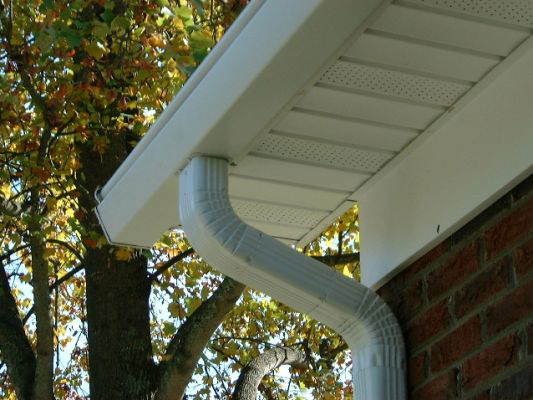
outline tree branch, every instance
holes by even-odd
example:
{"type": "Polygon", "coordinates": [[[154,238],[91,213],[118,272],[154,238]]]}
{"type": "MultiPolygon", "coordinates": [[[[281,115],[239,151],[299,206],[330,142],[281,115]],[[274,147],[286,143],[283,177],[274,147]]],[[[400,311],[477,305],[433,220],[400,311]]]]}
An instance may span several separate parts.
{"type": "Polygon", "coordinates": [[[37,336],[36,355],[35,386],[35,400],[48,400],[53,399],[53,367],[54,345],[53,347],[54,336],[53,327],[50,312],[51,309],[50,304],[48,275],[48,264],[45,257],[45,247],[43,242],[38,236],[40,233],[40,224],[34,214],[32,222],[29,223],[30,237],[29,241],[31,251],[33,276],[32,281],[34,297],[34,305],[36,317],[36,332],[37,336]]]}
{"type": "Polygon", "coordinates": [[[80,252],[76,249],[70,244],[66,242],[56,239],[48,239],[47,242],[57,244],[65,248],[71,252],[71,253],[77,257],[80,262],[83,262],[83,257],[80,252]]]}
{"type": "Polygon", "coordinates": [[[4,199],[1,194],[0,197],[0,213],[3,214],[13,217],[18,217],[24,210],[23,206],[20,204],[14,203],[7,199],[4,199]]]}
{"type": "Polygon", "coordinates": [[[159,267],[154,273],[149,276],[149,281],[152,282],[155,280],[167,270],[171,267],[178,262],[191,255],[194,254],[194,249],[190,248],[171,258],[159,267]]]}
{"type": "Polygon", "coordinates": [[[35,357],[29,341],[26,335],[20,318],[15,300],[11,292],[6,272],[2,264],[0,262],[0,349],[4,363],[6,363],[9,376],[14,386],[17,398],[20,400],[31,400],[33,393],[33,389],[35,374],[35,357]]]}
{"type": "Polygon", "coordinates": [[[234,390],[232,400],[256,400],[257,390],[264,376],[282,365],[290,365],[296,367],[305,367],[307,363],[307,358],[305,352],[292,348],[273,348],[265,352],[253,360],[242,370],[234,390]]]}
{"type": "Polygon", "coordinates": [[[169,344],[166,354],[167,361],[162,362],[160,366],[160,379],[156,396],[156,400],[174,400],[183,398],[186,387],[193,373],[205,347],[214,332],[227,314],[233,307],[245,289],[244,285],[230,278],[226,277],[216,291],[198,307],[179,329],[169,344]]]}
{"type": "Polygon", "coordinates": [[[332,266],[352,263],[360,260],[360,253],[348,253],[346,254],[327,255],[321,256],[313,256],[311,257],[327,265],[332,266]]]}
{"type": "Polygon", "coordinates": [[[19,251],[29,247],[29,245],[25,244],[27,245],[21,245],[17,247],[10,250],[11,251],[6,252],[0,256],[0,263],[2,263],[6,260],[8,260],[11,256],[19,251]]]}
{"type": "MultiPolygon", "coordinates": [[[[65,282],[71,278],[77,273],[84,269],[85,268],[84,264],[79,264],[79,265],[72,269],[67,273],[60,278],[55,281],[51,286],[50,284],[49,291],[51,292],[65,282]]],[[[25,324],[34,312],[35,311],[34,307],[31,307],[23,318],[22,323],[25,324]]]]}

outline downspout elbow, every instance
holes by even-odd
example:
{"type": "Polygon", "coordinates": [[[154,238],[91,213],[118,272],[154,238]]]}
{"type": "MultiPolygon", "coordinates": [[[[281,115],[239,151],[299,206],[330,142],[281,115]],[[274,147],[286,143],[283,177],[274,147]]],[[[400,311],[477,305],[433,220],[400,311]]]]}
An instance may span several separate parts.
{"type": "Polygon", "coordinates": [[[217,270],[284,303],[300,312],[306,313],[341,334],[352,350],[353,362],[353,384],[358,400],[406,400],[405,377],[406,373],[404,344],[401,330],[395,317],[385,302],[373,291],[323,264],[288,247],[280,242],[248,225],[236,215],[230,203],[228,193],[228,163],[222,159],[201,156],[193,158],[180,175],[180,216],[183,227],[191,244],[200,255],[217,270]]]}

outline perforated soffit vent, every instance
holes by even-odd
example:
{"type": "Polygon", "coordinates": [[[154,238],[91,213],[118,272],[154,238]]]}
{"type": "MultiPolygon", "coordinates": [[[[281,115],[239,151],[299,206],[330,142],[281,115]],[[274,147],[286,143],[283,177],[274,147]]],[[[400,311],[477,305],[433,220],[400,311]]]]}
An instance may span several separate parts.
{"type": "Polygon", "coordinates": [[[272,133],[265,136],[258,144],[254,151],[255,154],[259,154],[286,158],[292,160],[319,164],[337,168],[369,173],[373,173],[380,169],[384,164],[392,158],[393,154],[392,152],[366,150],[352,147],[332,144],[325,142],[311,141],[294,137],[272,133]]]}
{"type": "Polygon", "coordinates": [[[531,0],[401,0],[399,3],[412,4],[439,8],[455,12],[459,12],[481,17],[492,19],[496,21],[506,22],[512,24],[517,24],[522,26],[533,27],[533,9],[531,0]]]}
{"type": "Polygon", "coordinates": [[[456,102],[470,87],[469,85],[433,79],[417,75],[363,65],[350,62],[339,61],[334,64],[324,73],[319,82],[335,86],[382,94],[410,100],[445,106],[449,106],[456,102]]]}

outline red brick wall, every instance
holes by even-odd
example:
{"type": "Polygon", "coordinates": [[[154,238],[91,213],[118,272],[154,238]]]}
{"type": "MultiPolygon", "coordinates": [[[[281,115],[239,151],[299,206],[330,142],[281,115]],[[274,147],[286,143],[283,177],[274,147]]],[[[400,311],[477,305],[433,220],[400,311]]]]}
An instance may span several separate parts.
{"type": "Polygon", "coordinates": [[[498,400],[533,399],[533,176],[531,176],[469,223],[411,265],[378,291],[391,306],[401,323],[407,343],[410,399],[438,400],[445,399],[498,400]]]}

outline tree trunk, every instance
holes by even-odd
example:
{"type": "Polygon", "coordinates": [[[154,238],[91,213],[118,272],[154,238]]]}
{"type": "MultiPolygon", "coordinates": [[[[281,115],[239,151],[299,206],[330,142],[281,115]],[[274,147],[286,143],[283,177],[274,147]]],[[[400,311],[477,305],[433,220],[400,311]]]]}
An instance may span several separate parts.
{"type": "Polygon", "coordinates": [[[32,400],[35,373],[35,357],[30,344],[25,334],[14,297],[12,296],[8,280],[3,266],[0,263],[0,348],[2,359],[6,363],[9,376],[14,386],[16,395],[18,400],[32,400]]]}
{"type": "Polygon", "coordinates": [[[258,386],[265,375],[282,365],[302,366],[306,364],[306,356],[303,351],[291,348],[274,348],[263,353],[248,364],[242,371],[236,384],[232,398],[234,400],[256,400],[258,386]]]}
{"type": "Polygon", "coordinates": [[[90,381],[91,400],[136,399],[148,399],[153,386],[153,368],[149,320],[149,300],[150,288],[147,276],[146,261],[144,257],[138,257],[129,262],[119,262],[109,253],[110,247],[105,245],[102,249],[89,249],[85,256],[87,291],[87,309],[90,381]]]}
{"type": "Polygon", "coordinates": [[[91,400],[133,399],[138,400],[150,398],[153,388],[155,367],[152,358],[149,309],[150,283],[148,275],[146,257],[137,254],[129,261],[120,261],[116,258],[113,247],[108,245],[97,247],[92,242],[95,234],[104,237],[93,210],[95,206],[94,195],[95,190],[106,182],[127,154],[129,149],[125,135],[109,135],[110,143],[105,154],[100,155],[89,145],[81,145],[81,154],[82,170],[77,184],[81,193],[79,200],[83,216],[81,221],[88,234],[82,238],[87,248],[84,258],[86,270],[86,296],[88,331],[90,383],[91,400]]]}

